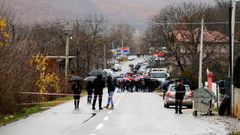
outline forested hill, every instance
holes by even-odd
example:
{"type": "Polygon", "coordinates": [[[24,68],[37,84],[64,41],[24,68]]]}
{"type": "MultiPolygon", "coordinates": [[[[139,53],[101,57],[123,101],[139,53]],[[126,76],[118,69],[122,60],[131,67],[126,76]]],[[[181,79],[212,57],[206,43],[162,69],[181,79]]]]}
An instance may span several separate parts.
{"type": "MultiPolygon", "coordinates": [[[[34,23],[38,22],[39,23],[43,21],[50,21],[58,19],[70,20],[84,17],[90,14],[100,14],[104,16],[109,22],[120,23],[140,23],[145,22],[160,10],[160,9],[169,4],[178,2],[182,2],[184,0],[6,0],[12,4],[10,4],[14,10],[16,14],[20,17],[18,21],[26,23],[34,23]]],[[[192,0],[193,2],[198,0],[192,0]]],[[[137,27],[143,27],[142,25],[137,27]]],[[[205,1],[207,0],[200,0],[205,1]]],[[[209,1],[215,1],[211,0],[209,1]]]]}

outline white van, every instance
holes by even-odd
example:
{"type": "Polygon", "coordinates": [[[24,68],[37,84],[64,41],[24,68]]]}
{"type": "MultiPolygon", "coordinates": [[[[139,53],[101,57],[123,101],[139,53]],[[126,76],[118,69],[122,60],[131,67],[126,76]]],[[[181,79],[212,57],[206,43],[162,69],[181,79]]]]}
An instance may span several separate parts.
{"type": "Polygon", "coordinates": [[[114,64],[114,67],[113,67],[115,71],[121,71],[121,65],[119,64],[114,64]]]}
{"type": "Polygon", "coordinates": [[[167,77],[169,77],[169,75],[166,68],[152,68],[150,72],[150,78],[153,79],[157,80],[162,82],[162,84],[165,82],[167,77]]]}

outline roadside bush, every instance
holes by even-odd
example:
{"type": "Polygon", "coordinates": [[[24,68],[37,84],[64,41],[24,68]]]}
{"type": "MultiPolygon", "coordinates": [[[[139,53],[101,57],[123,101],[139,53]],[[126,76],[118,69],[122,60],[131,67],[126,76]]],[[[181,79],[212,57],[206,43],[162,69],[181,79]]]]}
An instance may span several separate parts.
{"type": "Polygon", "coordinates": [[[0,31],[1,35],[0,42],[0,114],[12,114],[21,109],[21,108],[22,107],[17,105],[22,102],[27,102],[31,100],[36,100],[32,98],[30,98],[19,93],[19,92],[24,91],[29,91],[33,89],[35,89],[35,87],[33,83],[34,77],[34,70],[32,70],[29,66],[29,61],[30,57],[34,51],[35,50],[31,43],[26,43],[15,41],[10,40],[11,35],[8,35],[9,32],[7,30],[8,25],[7,25],[6,21],[0,18],[0,31]]]}

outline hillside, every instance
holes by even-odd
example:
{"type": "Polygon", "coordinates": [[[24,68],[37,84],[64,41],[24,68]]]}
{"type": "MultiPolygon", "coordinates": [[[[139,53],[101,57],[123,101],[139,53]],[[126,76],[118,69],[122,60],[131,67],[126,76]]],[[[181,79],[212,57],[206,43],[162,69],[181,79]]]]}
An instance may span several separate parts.
{"type": "MultiPolygon", "coordinates": [[[[50,21],[58,19],[69,20],[78,18],[82,18],[90,14],[102,14],[109,22],[118,23],[141,23],[145,22],[152,16],[157,13],[160,9],[169,4],[178,2],[182,2],[184,0],[6,0],[9,2],[17,16],[20,16],[18,20],[19,22],[28,23],[34,23],[38,22],[39,23],[43,21],[50,21]]],[[[139,28],[146,26],[134,25],[139,28]]],[[[203,0],[201,1],[207,1],[203,0]]],[[[212,1],[214,0],[209,0],[212,1]]]]}

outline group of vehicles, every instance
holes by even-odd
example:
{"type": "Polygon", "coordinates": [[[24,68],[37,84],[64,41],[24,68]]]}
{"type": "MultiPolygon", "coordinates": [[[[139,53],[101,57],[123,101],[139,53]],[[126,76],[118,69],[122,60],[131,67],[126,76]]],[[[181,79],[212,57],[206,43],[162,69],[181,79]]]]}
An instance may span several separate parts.
{"type": "MultiPolygon", "coordinates": [[[[164,87],[166,88],[163,90],[164,94],[164,107],[168,108],[175,105],[175,88],[177,84],[176,82],[179,78],[170,79],[170,74],[168,70],[168,68],[161,68],[151,67],[151,62],[150,60],[146,60],[146,62],[138,63],[134,69],[134,65],[129,65],[130,69],[131,67],[133,71],[136,70],[138,70],[134,72],[145,74],[144,75],[149,77],[152,80],[156,80],[160,82],[160,88],[163,89],[163,85],[168,85],[164,87]]],[[[192,92],[190,88],[189,84],[185,83],[184,85],[186,90],[182,105],[187,107],[188,108],[193,108],[192,92]]]]}
{"type": "MultiPolygon", "coordinates": [[[[177,84],[175,81],[176,80],[180,78],[178,78],[170,79],[170,73],[166,67],[162,67],[160,68],[153,65],[155,58],[150,56],[145,58],[145,62],[141,62],[136,64],[137,65],[131,64],[129,64],[129,68],[130,67],[133,74],[137,74],[141,76],[143,76],[143,78],[147,78],[151,80],[157,81],[159,82],[159,86],[158,87],[162,89],[163,89],[164,96],[164,107],[168,108],[175,105],[175,88],[177,84]],[[164,87],[166,88],[164,90],[163,88],[163,84],[164,85],[168,85],[164,87]]],[[[183,106],[185,106],[188,108],[192,108],[193,106],[192,95],[193,95],[188,83],[184,85],[186,90],[186,92],[183,101],[183,106]]],[[[121,65],[117,63],[115,65],[114,63],[113,70],[116,71],[121,71],[121,65]]],[[[128,56],[128,61],[136,60],[137,56],[128,56]]]]}

